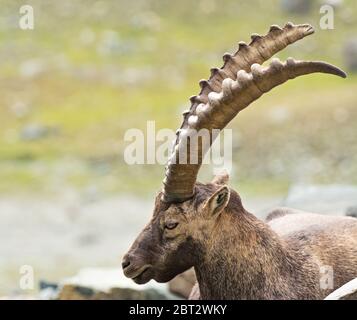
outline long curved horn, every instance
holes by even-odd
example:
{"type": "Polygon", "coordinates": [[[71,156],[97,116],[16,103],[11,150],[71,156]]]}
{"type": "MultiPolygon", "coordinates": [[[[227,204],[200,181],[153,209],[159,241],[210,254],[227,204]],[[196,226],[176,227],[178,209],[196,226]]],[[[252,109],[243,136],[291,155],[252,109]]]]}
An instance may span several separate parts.
{"type": "Polygon", "coordinates": [[[236,115],[264,93],[285,82],[296,77],[316,72],[333,74],[345,78],[346,74],[335,66],[322,62],[314,62],[296,61],[290,57],[285,64],[274,58],[269,67],[259,65],[288,45],[314,32],[310,25],[294,25],[289,23],[282,29],[277,26],[272,26],[265,37],[253,36],[250,46],[241,43],[238,52],[233,55],[224,55],[225,63],[221,69],[213,69],[211,78],[207,81],[200,81],[201,93],[197,96],[191,97],[192,104],[190,110],[184,113],[183,123],[177,134],[177,139],[166,169],[163,192],[163,202],[182,202],[192,197],[194,193],[194,188],[198,172],[204,156],[212,144],[215,138],[212,134],[213,129],[222,130],[236,115]],[[207,129],[211,136],[210,143],[204,143],[201,138],[196,139],[199,131],[203,129],[207,129]],[[192,151],[197,159],[193,164],[190,160],[192,151]],[[196,145],[190,142],[196,140],[196,145]]]}

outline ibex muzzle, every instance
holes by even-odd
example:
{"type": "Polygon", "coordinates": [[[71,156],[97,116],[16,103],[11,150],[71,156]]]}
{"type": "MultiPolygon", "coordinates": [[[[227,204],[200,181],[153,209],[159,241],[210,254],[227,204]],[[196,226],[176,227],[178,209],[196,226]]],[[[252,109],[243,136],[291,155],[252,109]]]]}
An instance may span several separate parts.
{"type": "MultiPolygon", "coordinates": [[[[193,264],[190,258],[192,253],[190,239],[180,237],[175,240],[175,246],[171,245],[167,238],[179,229],[182,230],[185,226],[185,221],[173,213],[170,219],[164,207],[159,205],[154,212],[153,218],[140,234],[124,258],[122,263],[124,274],[128,277],[133,279],[136,283],[141,284],[145,283],[154,278],[157,282],[166,282],[170,280],[179,273],[183,272],[193,264]],[[176,260],[179,255],[182,259],[176,260]]],[[[157,201],[160,202],[160,195],[157,201]]]]}

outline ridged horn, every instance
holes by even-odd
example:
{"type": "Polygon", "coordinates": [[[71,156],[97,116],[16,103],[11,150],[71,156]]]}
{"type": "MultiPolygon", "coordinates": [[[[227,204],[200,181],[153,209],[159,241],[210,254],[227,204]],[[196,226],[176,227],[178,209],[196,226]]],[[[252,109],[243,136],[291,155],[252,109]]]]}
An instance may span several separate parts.
{"type": "Polygon", "coordinates": [[[201,84],[202,89],[197,98],[191,98],[192,103],[189,114],[185,117],[168,165],[164,181],[163,196],[163,201],[170,202],[182,202],[191,198],[194,194],[194,188],[199,170],[204,156],[209,149],[214,139],[212,133],[213,129],[222,129],[242,110],[266,92],[290,79],[300,76],[318,72],[336,75],[345,78],[346,74],[340,69],[325,62],[318,62],[296,61],[290,57],[284,64],[277,59],[273,59],[269,67],[260,66],[263,62],[288,45],[312,33],[314,29],[309,25],[295,25],[288,23],[283,28],[273,25],[267,35],[262,37],[258,36],[252,37],[252,42],[248,45],[240,45],[240,50],[230,57],[226,56],[226,63],[220,70],[214,69],[210,79],[201,84]],[[200,129],[205,129],[209,132],[211,139],[207,144],[197,133],[200,129]],[[230,76],[223,79],[222,74],[230,76]],[[215,78],[220,76],[220,82],[215,78]]]}

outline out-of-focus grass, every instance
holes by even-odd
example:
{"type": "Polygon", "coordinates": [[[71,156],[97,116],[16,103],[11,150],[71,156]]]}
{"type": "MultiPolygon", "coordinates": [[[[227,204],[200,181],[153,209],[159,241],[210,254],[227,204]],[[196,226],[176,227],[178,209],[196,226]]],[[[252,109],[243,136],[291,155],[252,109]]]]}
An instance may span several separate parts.
{"type": "MultiPolygon", "coordinates": [[[[279,55],[282,59],[291,56],[302,59],[323,59],[343,67],[342,47],[347,38],[357,33],[357,6],[354,0],[344,1],[342,8],[336,10],[335,30],[319,30],[319,8],[317,3],[309,16],[289,16],[281,12],[277,1],[198,1],[193,3],[187,0],[178,2],[152,1],[70,1],[52,2],[28,1],[35,9],[35,31],[22,31],[17,28],[18,10],[23,1],[3,1],[0,16],[0,89],[0,192],[11,192],[60,189],[67,185],[82,188],[93,185],[108,192],[134,192],[144,194],[159,187],[164,170],[161,166],[128,166],[123,162],[124,132],[131,128],[146,129],[146,120],[155,120],[157,128],[177,128],[181,120],[180,112],[188,106],[188,97],[198,92],[198,80],[209,76],[209,67],[222,65],[220,56],[226,51],[235,51],[238,40],[248,40],[251,32],[266,33],[270,24],[277,23],[281,25],[290,20],[296,23],[308,22],[316,27],[316,34],[289,48],[279,55]],[[55,133],[30,141],[21,138],[21,133],[30,123],[53,128],[55,133]],[[15,108],[19,104],[26,105],[26,113],[18,115],[15,108]]],[[[357,77],[352,75],[346,81],[324,75],[314,75],[290,82],[263,97],[232,123],[237,144],[234,154],[235,169],[232,183],[248,192],[266,193],[285,192],[289,184],[297,181],[357,183],[357,125],[357,77]]]]}

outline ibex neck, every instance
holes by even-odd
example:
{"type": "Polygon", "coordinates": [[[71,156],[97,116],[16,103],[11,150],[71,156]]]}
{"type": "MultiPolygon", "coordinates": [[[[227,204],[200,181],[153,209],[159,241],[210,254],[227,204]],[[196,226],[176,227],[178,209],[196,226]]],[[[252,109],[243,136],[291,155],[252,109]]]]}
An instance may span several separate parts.
{"type": "Polygon", "coordinates": [[[202,257],[195,267],[202,299],[273,299],[286,298],[288,294],[289,280],[289,275],[300,269],[301,265],[279,237],[270,227],[249,213],[239,214],[225,212],[218,224],[208,243],[204,245],[202,257]]]}

